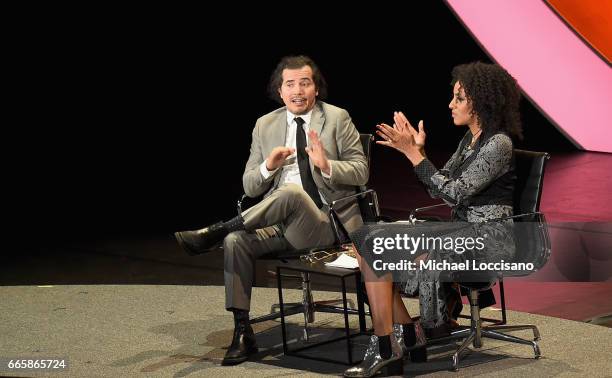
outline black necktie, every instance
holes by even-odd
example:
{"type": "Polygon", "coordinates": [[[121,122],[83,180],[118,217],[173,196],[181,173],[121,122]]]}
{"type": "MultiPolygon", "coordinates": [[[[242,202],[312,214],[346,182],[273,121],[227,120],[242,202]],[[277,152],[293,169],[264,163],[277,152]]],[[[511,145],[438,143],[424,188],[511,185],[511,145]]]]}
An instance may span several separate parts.
{"type": "Polygon", "coordinates": [[[311,173],[309,161],[309,157],[305,149],[307,145],[306,136],[303,126],[305,122],[302,118],[296,116],[295,120],[297,124],[296,133],[296,144],[297,156],[301,180],[303,189],[307,192],[319,209],[322,207],[322,203],[320,195],[311,173]]]}

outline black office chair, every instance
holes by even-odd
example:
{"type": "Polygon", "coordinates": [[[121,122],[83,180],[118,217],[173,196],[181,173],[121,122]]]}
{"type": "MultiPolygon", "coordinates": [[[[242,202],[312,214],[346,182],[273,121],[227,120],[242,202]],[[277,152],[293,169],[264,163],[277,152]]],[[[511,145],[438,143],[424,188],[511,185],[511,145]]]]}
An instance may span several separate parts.
{"type": "MultiPolygon", "coordinates": [[[[520,229],[520,235],[516,235],[516,262],[533,263],[535,269],[524,271],[515,271],[505,276],[524,276],[532,273],[542,268],[549,258],[551,251],[550,241],[544,215],[539,210],[545,166],[550,154],[542,152],[536,152],[520,150],[514,150],[516,165],[517,179],[514,196],[514,216],[499,219],[512,219],[515,223],[515,230],[520,229]],[[520,222],[531,222],[534,227],[520,227],[520,222]]],[[[480,291],[490,288],[492,283],[487,282],[487,276],[483,276],[474,282],[458,282],[461,286],[467,290],[469,294],[471,326],[452,332],[450,336],[433,340],[428,345],[437,344],[459,339],[465,339],[452,357],[453,369],[458,370],[461,353],[468,349],[470,342],[476,348],[482,347],[482,338],[490,338],[533,346],[535,358],[539,358],[541,353],[537,341],[541,338],[536,325],[506,325],[496,324],[483,326],[478,303],[480,291]],[[513,331],[531,329],[534,335],[533,341],[520,338],[502,333],[502,331],[513,331]]],[[[500,276],[490,277],[492,272],[482,272],[494,280],[501,278],[500,276]]]]}
{"type": "MultiPolygon", "coordinates": [[[[363,220],[367,222],[377,221],[381,215],[376,192],[368,187],[369,181],[366,185],[357,187],[357,193],[334,201],[329,206],[329,214],[336,237],[336,243],[332,245],[298,250],[289,250],[279,253],[260,256],[261,260],[279,260],[285,263],[289,260],[299,258],[317,251],[336,251],[342,248],[342,244],[349,240],[345,230],[333,210],[349,200],[357,200],[363,220]]],[[[300,279],[302,286],[302,302],[283,303],[285,316],[301,313],[304,313],[304,340],[308,341],[308,324],[315,322],[315,312],[344,313],[344,308],[334,305],[342,302],[342,299],[327,301],[313,301],[309,273],[302,273],[298,275],[283,275],[283,277],[300,279]]],[[[370,134],[360,134],[360,139],[368,164],[368,170],[370,167],[371,153],[374,137],[370,134]]],[[[251,324],[281,318],[279,304],[272,304],[270,314],[251,319],[251,324]]],[[[354,315],[359,314],[354,303],[349,301],[350,308],[347,313],[354,315]]],[[[238,201],[237,211],[242,214],[242,208],[245,195],[238,201]]],[[[360,286],[355,289],[361,290],[360,286]]]]}

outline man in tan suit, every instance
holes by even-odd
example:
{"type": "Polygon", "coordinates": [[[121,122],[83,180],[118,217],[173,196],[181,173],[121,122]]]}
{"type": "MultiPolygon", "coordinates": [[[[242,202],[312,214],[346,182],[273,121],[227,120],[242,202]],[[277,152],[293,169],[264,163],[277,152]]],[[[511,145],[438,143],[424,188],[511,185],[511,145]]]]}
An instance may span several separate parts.
{"type": "MultiPolygon", "coordinates": [[[[335,236],[327,213],[328,205],[335,200],[355,193],[355,187],[367,183],[368,169],[358,133],[347,111],[321,101],[326,97],[326,83],[316,64],[307,56],[293,56],[283,58],[272,75],[269,88],[271,97],[286,105],[259,118],[253,130],[250,154],[243,176],[243,184],[246,195],[256,197],[265,193],[264,199],[235,218],[225,222],[220,222],[201,230],[177,232],[175,236],[180,245],[191,255],[207,252],[223,241],[226,297],[226,308],[234,313],[235,325],[234,337],[223,361],[224,365],[239,364],[257,351],[254,334],[248,320],[255,259],[262,255],[289,249],[300,249],[334,244],[335,236]]],[[[339,219],[349,233],[361,226],[362,221],[357,203],[348,201],[338,212],[339,219]]]]}

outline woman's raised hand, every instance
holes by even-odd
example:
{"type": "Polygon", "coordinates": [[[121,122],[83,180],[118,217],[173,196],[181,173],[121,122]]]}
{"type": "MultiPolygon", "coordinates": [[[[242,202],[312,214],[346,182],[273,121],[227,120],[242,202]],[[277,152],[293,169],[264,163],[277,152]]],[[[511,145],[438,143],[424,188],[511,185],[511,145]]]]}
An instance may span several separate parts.
{"type": "Polygon", "coordinates": [[[424,147],[426,137],[422,120],[419,122],[418,131],[414,129],[402,112],[394,112],[394,123],[393,127],[383,123],[376,125],[377,129],[376,133],[384,140],[376,141],[376,143],[393,148],[403,153],[415,166],[421,162],[425,157],[424,147]]]}
{"type": "Polygon", "coordinates": [[[416,148],[413,136],[407,129],[398,127],[397,124],[392,127],[384,123],[376,125],[377,129],[376,133],[384,140],[377,141],[375,143],[394,148],[399,151],[405,154],[409,152],[411,149],[416,148]]]}
{"type": "Polygon", "coordinates": [[[398,129],[406,129],[410,132],[414,139],[416,144],[419,148],[419,149],[423,150],[425,145],[426,135],[424,131],[424,127],[422,119],[419,122],[418,127],[418,131],[414,129],[408,120],[402,112],[394,112],[394,122],[398,129]]]}

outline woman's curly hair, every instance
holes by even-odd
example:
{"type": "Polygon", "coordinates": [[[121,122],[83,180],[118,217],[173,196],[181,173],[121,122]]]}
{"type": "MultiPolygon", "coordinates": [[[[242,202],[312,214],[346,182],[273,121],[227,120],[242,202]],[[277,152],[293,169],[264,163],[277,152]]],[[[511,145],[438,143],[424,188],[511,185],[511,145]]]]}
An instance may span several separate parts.
{"type": "Polygon", "coordinates": [[[473,113],[477,118],[484,134],[490,136],[500,131],[505,132],[517,138],[522,140],[522,128],[520,120],[519,107],[520,93],[515,79],[503,68],[496,64],[488,64],[479,62],[459,65],[453,68],[451,87],[458,81],[465,92],[467,102],[471,103],[473,113]]]}

